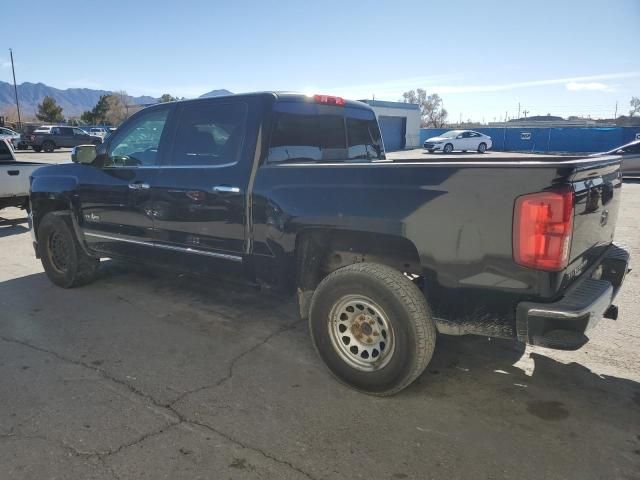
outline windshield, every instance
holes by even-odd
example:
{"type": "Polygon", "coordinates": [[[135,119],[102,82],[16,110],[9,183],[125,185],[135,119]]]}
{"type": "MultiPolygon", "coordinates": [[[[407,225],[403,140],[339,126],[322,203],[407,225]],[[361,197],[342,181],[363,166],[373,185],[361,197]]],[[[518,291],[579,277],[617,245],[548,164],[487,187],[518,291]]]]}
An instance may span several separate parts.
{"type": "Polygon", "coordinates": [[[454,130],[439,135],[439,137],[446,138],[454,138],[458,136],[461,132],[462,131],[454,130]]]}

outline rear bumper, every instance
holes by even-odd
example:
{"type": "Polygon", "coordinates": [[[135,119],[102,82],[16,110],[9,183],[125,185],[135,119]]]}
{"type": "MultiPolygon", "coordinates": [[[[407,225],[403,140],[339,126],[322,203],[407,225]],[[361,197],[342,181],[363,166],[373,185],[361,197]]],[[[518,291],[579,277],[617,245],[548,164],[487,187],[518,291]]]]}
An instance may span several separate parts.
{"type": "Polygon", "coordinates": [[[517,337],[519,341],[535,345],[566,350],[574,350],[583,346],[589,339],[584,333],[595,326],[604,315],[614,319],[618,311],[611,305],[623,282],[628,269],[630,254],[624,247],[614,244],[608,248],[599,261],[592,266],[570,287],[562,298],[552,303],[520,302],[517,307],[516,318],[517,337]]]}

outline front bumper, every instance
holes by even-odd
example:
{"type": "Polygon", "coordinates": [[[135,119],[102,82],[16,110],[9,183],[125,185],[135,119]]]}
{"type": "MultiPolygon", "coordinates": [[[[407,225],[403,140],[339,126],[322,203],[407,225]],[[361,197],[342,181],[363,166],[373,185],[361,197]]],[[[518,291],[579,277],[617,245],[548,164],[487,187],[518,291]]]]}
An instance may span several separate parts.
{"type": "Polygon", "coordinates": [[[516,315],[517,336],[519,341],[535,345],[566,350],[574,350],[583,346],[588,340],[585,332],[594,327],[602,317],[616,318],[618,309],[611,305],[623,282],[628,269],[630,254],[623,246],[612,244],[597,262],[593,265],[570,287],[562,298],[552,303],[522,302],[518,304],[516,315]]]}
{"type": "Polygon", "coordinates": [[[443,148],[443,144],[437,144],[429,142],[425,142],[423,145],[423,148],[429,150],[440,150],[443,148]]]}

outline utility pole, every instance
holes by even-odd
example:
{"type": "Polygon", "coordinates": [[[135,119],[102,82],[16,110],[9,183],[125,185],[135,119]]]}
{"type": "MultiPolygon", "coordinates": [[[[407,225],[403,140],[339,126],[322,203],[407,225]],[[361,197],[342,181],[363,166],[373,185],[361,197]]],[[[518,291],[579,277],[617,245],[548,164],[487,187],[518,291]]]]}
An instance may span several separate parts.
{"type": "Polygon", "coordinates": [[[617,119],[618,102],[617,100],[615,106],[614,120],[617,119]]]}
{"type": "Polygon", "coordinates": [[[524,116],[524,118],[526,118],[528,113],[529,113],[529,111],[525,109],[523,112],[524,116]]]}
{"type": "Polygon", "coordinates": [[[520,119],[520,117],[521,105],[519,101],[518,106],[518,114],[517,118],[520,119]]]}
{"type": "Polygon", "coordinates": [[[13,76],[14,90],[17,110],[18,120],[18,127],[20,130],[22,126],[21,123],[20,109],[19,104],[17,88],[15,73],[13,56],[11,47],[9,50],[10,52],[10,56],[13,76]]]}

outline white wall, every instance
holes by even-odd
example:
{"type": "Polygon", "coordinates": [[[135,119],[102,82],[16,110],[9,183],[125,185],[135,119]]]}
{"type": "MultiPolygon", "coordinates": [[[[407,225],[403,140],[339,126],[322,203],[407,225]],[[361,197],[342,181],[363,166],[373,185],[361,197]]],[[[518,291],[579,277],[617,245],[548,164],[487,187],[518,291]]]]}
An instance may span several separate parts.
{"type": "Polygon", "coordinates": [[[392,116],[407,117],[406,126],[406,148],[416,148],[420,146],[420,129],[421,119],[419,110],[412,110],[401,108],[393,108],[377,106],[371,106],[377,116],[392,116]]]}

